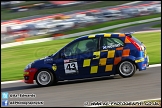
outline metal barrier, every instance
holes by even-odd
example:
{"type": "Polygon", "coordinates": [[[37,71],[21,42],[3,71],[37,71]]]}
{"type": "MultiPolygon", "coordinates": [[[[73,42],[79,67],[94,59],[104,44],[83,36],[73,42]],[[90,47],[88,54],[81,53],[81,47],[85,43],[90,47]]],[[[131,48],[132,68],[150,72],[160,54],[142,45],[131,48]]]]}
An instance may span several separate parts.
{"type": "Polygon", "coordinates": [[[6,44],[2,44],[1,47],[1,49],[10,47],[22,45],[27,44],[37,43],[42,42],[51,41],[56,39],[60,39],[73,37],[86,35],[89,34],[96,32],[100,32],[106,30],[108,30],[116,28],[125,26],[134,24],[138,24],[146,22],[161,20],[161,17],[157,17],[159,18],[154,18],[150,19],[137,21],[133,22],[125,23],[112,26],[102,28],[93,30],[86,31],[72,34],[62,36],[56,37],[47,38],[32,40],[25,41],[19,42],[15,42],[6,44]]]}

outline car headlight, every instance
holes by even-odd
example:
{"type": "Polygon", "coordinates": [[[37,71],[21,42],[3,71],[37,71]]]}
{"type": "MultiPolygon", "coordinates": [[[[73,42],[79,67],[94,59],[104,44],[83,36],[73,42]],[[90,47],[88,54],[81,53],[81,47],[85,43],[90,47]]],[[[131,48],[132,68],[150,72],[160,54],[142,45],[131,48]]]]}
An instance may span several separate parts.
{"type": "Polygon", "coordinates": [[[30,69],[33,63],[29,63],[25,68],[25,70],[29,69],[29,67],[30,69]]]}

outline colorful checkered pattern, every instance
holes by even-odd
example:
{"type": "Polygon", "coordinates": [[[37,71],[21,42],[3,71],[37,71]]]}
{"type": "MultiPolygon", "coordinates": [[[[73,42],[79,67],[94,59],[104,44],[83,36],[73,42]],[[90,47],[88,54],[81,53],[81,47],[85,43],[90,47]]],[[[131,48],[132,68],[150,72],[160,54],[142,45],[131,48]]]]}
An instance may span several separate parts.
{"type": "Polygon", "coordinates": [[[128,57],[130,53],[130,49],[123,49],[123,47],[119,47],[121,48],[116,48],[116,50],[109,50],[111,51],[105,50],[94,52],[94,56],[95,55],[99,57],[94,59],[99,59],[99,61],[98,65],[94,66],[91,66],[91,61],[95,60],[93,59],[85,59],[83,63],[83,67],[91,67],[90,72],[91,73],[97,73],[98,71],[98,66],[105,66],[105,72],[110,71],[112,71],[114,65],[116,65],[121,61],[123,57],[128,57]],[[110,59],[113,59],[114,63],[113,64],[109,64],[108,60],[110,59]],[[105,58],[101,58],[100,55],[106,55],[106,56],[105,58]],[[118,52],[119,51],[121,52],[118,52]],[[103,53],[105,54],[102,54],[103,53]]]}
{"type": "Polygon", "coordinates": [[[86,37],[89,38],[94,38],[99,35],[101,36],[102,35],[105,37],[125,37],[127,35],[123,33],[101,33],[103,34],[90,35],[86,37]]]}
{"type": "MultiPolygon", "coordinates": [[[[122,58],[127,57],[130,55],[130,49],[126,49],[122,47],[119,47],[114,50],[103,50],[94,52],[93,55],[96,55],[96,58],[90,59],[85,59],[83,63],[83,67],[90,67],[90,73],[93,74],[98,72],[99,66],[105,67],[105,72],[108,72],[113,70],[113,66],[118,64],[122,59],[122,58]],[[92,66],[91,67],[91,62],[96,59],[97,59],[98,59],[98,65],[92,66]],[[113,60],[114,61],[112,65],[111,63],[110,65],[109,60],[113,60]]],[[[111,34],[103,33],[105,34],[100,34],[100,36],[103,35],[103,37],[119,37],[126,43],[131,43],[126,37],[125,39],[125,34],[117,33],[111,34]]],[[[94,38],[98,35],[91,35],[89,36],[87,37],[89,38],[94,38]]]]}

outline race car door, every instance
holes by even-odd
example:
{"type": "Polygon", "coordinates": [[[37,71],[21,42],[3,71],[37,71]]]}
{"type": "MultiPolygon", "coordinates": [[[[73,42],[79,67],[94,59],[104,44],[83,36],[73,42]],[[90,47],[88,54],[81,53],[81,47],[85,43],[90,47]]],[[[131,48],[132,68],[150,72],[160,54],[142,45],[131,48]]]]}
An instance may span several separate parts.
{"type": "MultiPolygon", "coordinates": [[[[87,38],[89,39],[84,39],[76,41],[73,42],[66,46],[65,47],[62,51],[61,56],[63,67],[60,65],[59,71],[62,72],[61,77],[63,77],[65,79],[72,79],[81,78],[85,78],[90,76],[90,72],[91,66],[98,66],[98,59],[94,59],[98,56],[97,54],[99,53],[93,53],[97,51],[98,51],[98,44],[99,39],[97,38],[87,38]],[[95,60],[92,60],[93,59],[95,60]]],[[[93,71],[95,71],[94,68],[93,71]]]]}
{"type": "Polygon", "coordinates": [[[108,75],[115,74],[115,69],[117,64],[121,59],[122,53],[121,49],[123,48],[124,44],[119,38],[103,37],[101,41],[101,46],[100,50],[101,48],[100,58],[101,56],[99,66],[101,74],[104,75],[108,75]]]}

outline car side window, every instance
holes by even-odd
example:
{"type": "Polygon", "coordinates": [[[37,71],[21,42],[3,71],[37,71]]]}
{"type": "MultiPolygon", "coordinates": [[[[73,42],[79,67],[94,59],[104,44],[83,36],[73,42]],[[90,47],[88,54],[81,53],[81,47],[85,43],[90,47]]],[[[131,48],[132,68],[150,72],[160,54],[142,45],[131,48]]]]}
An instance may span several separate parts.
{"type": "Polygon", "coordinates": [[[96,51],[97,49],[98,39],[97,38],[93,38],[93,39],[82,40],[74,43],[66,47],[64,51],[65,56],[70,56],[84,53],[96,51]]]}
{"type": "Polygon", "coordinates": [[[116,38],[104,38],[103,41],[103,45],[101,49],[104,49],[102,50],[106,49],[119,47],[124,46],[123,40],[122,42],[120,39],[116,38]]]}
{"type": "Polygon", "coordinates": [[[75,49],[77,48],[78,44],[78,42],[74,43],[64,48],[64,55],[67,56],[75,55],[75,49]]]}

